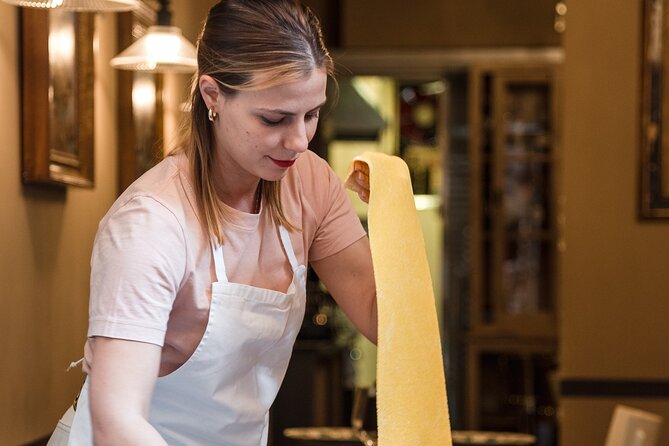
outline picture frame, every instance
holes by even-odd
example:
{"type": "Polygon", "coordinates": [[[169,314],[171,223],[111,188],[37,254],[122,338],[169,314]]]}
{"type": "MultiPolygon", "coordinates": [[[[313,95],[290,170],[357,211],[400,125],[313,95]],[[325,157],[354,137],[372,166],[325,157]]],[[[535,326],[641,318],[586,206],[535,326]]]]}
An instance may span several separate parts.
{"type": "Polygon", "coordinates": [[[27,184],[38,184],[92,188],[94,184],[94,55],[93,49],[94,29],[94,18],[92,13],[77,13],[69,11],[22,8],[20,12],[22,131],[22,181],[27,184]]]}
{"type": "Polygon", "coordinates": [[[643,0],[642,5],[642,55],[641,72],[642,80],[641,103],[640,154],[640,199],[639,214],[642,219],[669,219],[669,94],[668,85],[663,80],[669,71],[669,32],[668,26],[669,0],[643,0]]]}
{"type": "MultiPolygon", "coordinates": [[[[163,74],[122,70],[118,70],[117,75],[119,96],[118,109],[118,194],[120,194],[134,181],[163,158],[163,74]]],[[[118,52],[122,51],[146,33],[149,27],[156,23],[157,13],[148,1],[143,1],[138,9],[118,14],[118,52]]]]}

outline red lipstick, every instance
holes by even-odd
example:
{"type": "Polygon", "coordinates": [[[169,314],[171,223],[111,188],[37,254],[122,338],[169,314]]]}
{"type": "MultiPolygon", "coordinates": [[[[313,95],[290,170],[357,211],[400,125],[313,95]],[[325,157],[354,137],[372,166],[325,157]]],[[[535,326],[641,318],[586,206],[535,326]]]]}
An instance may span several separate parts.
{"type": "Polygon", "coordinates": [[[295,162],[295,160],[279,160],[272,158],[270,158],[276,165],[282,168],[288,168],[292,166],[295,162]]]}

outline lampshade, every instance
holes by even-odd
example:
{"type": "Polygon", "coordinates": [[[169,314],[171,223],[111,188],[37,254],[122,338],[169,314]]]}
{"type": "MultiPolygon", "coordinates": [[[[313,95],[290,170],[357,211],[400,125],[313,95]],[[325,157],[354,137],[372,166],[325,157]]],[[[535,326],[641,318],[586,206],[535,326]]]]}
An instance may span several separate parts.
{"type": "Polygon", "coordinates": [[[140,6],[140,0],[2,0],[3,2],[22,7],[30,8],[53,9],[57,8],[67,10],[85,12],[101,12],[124,11],[134,10],[140,6]]]}
{"type": "Polygon", "coordinates": [[[169,9],[169,0],[160,0],[159,4],[157,25],[149,27],[147,33],[111,60],[110,65],[115,68],[128,70],[150,72],[172,72],[191,73],[197,71],[197,59],[195,46],[183,37],[181,30],[177,27],[171,26],[171,13],[169,9]]]}
{"type": "Polygon", "coordinates": [[[147,33],[111,60],[110,65],[115,68],[135,71],[158,72],[177,72],[188,73],[197,71],[197,64],[196,49],[194,45],[184,38],[181,31],[178,27],[157,25],[149,27],[147,33]]]}

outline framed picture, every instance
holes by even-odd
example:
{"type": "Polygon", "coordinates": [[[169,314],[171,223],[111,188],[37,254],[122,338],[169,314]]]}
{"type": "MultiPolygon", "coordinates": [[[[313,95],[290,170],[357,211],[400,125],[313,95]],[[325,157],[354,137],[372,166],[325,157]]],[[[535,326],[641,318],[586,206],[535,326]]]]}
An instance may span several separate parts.
{"type": "MultiPolygon", "coordinates": [[[[118,150],[119,160],[118,174],[119,194],[124,190],[136,179],[163,158],[163,103],[162,99],[163,77],[158,73],[136,72],[119,69],[117,74],[119,93],[118,122],[119,146],[118,150]]],[[[118,18],[118,52],[122,51],[143,35],[156,20],[156,11],[143,1],[140,8],[131,12],[119,13],[118,18]]]]}
{"type": "Polygon", "coordinates": [[[21,8],[22,102],[22,181],[30,183],[94,187],[94,60],[93,56],[94,18],[92,14],[53,10],[48,11],[28,8],[21,8]]]}
{"type": "Polygon", "coordinates": [[[669,36],[667,27],[669,0],[643,0],[643,20],[642,69],[641,120],[640,193],[640,218],[669,218],[669,95],[664,81],[669,69],[669,36]]]}

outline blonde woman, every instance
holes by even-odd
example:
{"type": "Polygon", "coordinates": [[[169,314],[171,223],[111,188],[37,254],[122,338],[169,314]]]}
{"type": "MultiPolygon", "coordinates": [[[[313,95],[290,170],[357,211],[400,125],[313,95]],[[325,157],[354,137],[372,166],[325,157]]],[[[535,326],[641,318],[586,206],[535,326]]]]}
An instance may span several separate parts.
{"type": "Polygon", "coordinates": [[[283,379],[304,313],[306,269],[308,261],[339,305],[364,335],[376,339],[376,310],[375,287],[368,239],[338,180],[326,162],[307,149],[326,99],[326,83],[333,70],[315,15],[294,0],[223,0],[211,8],[198,42],[198,72],[192,91],[192,113],[182,147],[140,178],[121,195],[100,223],[92,256],[89,337],[85,350],[87,379],[80,394],[69,438],[71,445],[266,445],[268,430],[268,412],[283,379]]]}

